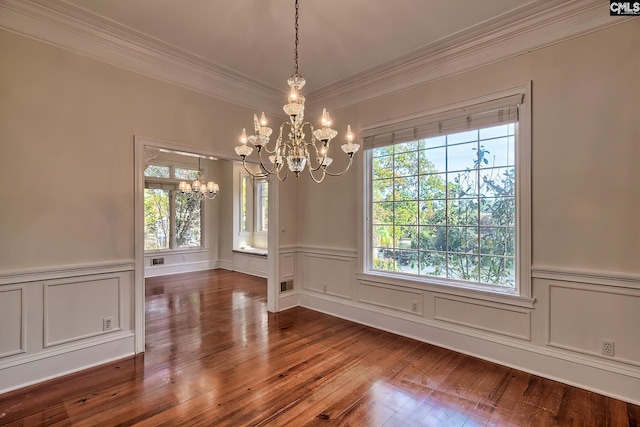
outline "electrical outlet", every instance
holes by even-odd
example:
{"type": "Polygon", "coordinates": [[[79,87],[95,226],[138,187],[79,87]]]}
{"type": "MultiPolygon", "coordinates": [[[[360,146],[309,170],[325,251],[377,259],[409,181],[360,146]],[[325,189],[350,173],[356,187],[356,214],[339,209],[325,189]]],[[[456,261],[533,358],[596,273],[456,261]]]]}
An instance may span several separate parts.
{"type": "Polygon", "coordinates": [[[113,325],[112,324],[112,318],[110,317],[106,318],[103,318],[103,331],[107,331],[112,330],[113,325]]]}
{"type": "Polygon", "coordinates": [[[611,341],[607,341],[603,340],[601,344],[601,353],[606,356],[614,357],[615,346],[615,342],[611,341]]]}
{"type": "Polygon", "coordinates": [[[323,293],[326,293],[327,291],[327,286],[328,285],[324,284],[322,286],[323,293]]]}

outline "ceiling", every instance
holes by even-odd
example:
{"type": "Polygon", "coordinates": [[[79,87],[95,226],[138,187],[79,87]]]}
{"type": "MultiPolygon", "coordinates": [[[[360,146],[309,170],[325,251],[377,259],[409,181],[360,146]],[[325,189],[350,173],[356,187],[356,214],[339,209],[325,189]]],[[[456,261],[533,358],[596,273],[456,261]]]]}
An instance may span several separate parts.
{"type": "MultiPolygon", "coordinates": [[[[395,59],[445,42],[450,39],[488,27],[495,27],[515,15],[544,4],[544,0],[459,0],[454,2],[441,0],[397,0],[389,1],[353,0],[300,0],[300,72],[306,79],[311,90],[327,86],[337,81],[371,70],[395,59]]],[[[273,88],[286,88],[286,79],[293,73],[294,17],[294,0],[64,0],[69,4],[96,14],[253,79],[273,88]]]]}

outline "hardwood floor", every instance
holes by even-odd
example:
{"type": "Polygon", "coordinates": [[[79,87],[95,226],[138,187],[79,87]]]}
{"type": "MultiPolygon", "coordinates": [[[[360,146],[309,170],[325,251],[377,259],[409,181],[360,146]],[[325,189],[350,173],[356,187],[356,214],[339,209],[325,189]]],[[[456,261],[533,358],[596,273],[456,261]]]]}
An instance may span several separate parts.
{"type": "Polygon", "coordinates": [[[263,279],[220,270],[147,279],[147,349],[146,354],[87,370],[0,396],[0,425],[31,426],[120,426],[129,425],[152,426],[329,426],[541,426],[562,425],[585,426],[638,426],[640,407],[570,386],[302,308],[271,315],[266,310],[266,285],[263,279]]]}

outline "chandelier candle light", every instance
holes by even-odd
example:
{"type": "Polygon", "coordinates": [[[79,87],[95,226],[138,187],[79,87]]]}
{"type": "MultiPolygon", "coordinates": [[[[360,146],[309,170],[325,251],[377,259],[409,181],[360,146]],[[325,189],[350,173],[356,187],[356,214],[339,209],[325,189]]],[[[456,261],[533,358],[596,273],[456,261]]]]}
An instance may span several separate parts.
{"type": "Polygon", "coordinates": [[[353,157],[360,147],[354,140],[350,125],[347,128],[346,143],[341,146],[342,150],[349,156],[349,162],[346,168],[341,172],[335,173],[327,171],[333,160],[328,154],[330,141],[337,136],[338,132],[331,128],[332,123],[328,112],[324,108],[321,120],[321,128],[315,130],[310,122],[304,122],[304,109],[305,97],[299,93],[307,81],[299,74],[298,59],[298,50],[299,40],[298,35],[299,1],[295,0],[295,24],[294,73],[287,81],[290,88],[290,93],[287,104],[283,106],[283,110],[289,117],[289,121],[284,123],[280,126],[279,135],[272,150],[268,148],[269,139],[273,130],[268,126],[264,112],[260,117],[254,114],[254,135],[247,136],[246,129],[243,129],[239,145],[235,147],[235,151],[241,158],[244,166],[248,173],[257,177],[265,177],[274,174],[283,182],[291,171],[297,176],[308,166],[309,173],[312,179],[318,183],[322,182],[326,175],[337,176],[344,174],[350,167],[353,161],[353,157]],[[247,157],[253,152],[253,147],[257,149],[261,173],[253,173],[247,167],[245,162],[247,157]],[[284,167],[285,158],[289,170],[281,177],[281,172],[284,167]],[[305,139],[305,127],[311,135],[309,143],[305,139]],[[269,164],[264,163],[263,152],[269,154],[268,158],[269,164]],[[311,163],[310,152],[315,156],[315,164],[311,163]],[[285,128],[288,128],[288,136],[284,137],[285,128]],[[248,141],[254,147],[249,146],[248,141]]]}
{"type": "Polygon", "coordinates": [[[199,201],[207,199],[210,200],[214,199],[219,193],[219,185],[213,181],[205,182],[204,175],[200,167],[200,157],[198,160],[198,171],[197,175],[190,185],[185,181],[181,181],[178,186],[180,192],[190,198],[199,201]]]}

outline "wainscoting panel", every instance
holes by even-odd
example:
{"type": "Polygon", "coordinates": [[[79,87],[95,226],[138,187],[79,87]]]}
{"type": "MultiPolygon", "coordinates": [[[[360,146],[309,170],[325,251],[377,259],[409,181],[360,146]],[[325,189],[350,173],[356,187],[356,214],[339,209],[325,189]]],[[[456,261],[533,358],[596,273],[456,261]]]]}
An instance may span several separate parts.
{"type": "MultiPolygon", "coordinates": [[[[225,268],[219,265],[220,261],[203,260],[205,261],[184,262],[167,264],[163,265],[151,266],[147,263],[144,269],[145,278],[184,273],[196,271],[202,271],[217,268],[225,268]]],[[[233,264],[230,261],[229,264],[233,264]]]]}
{"type": "Polygon", "coordinates": [[[7,289],[0,288],[0,358],[11,356],[25,352],[26,305],[22,287],[7,287],[7,289]]]}
{"type": "Polygon", "coordinates": [[[379,286],[364,284],[359,284],[359,301],[363,303],[382,307],[407,313],[419,315],[423,315],[423,296],[421,292],[396,289],[391,287],[379,286]]]}
{"type": "Polygon", "coordinates": [[[233,271],[235,271],[260,277],[267,278],[268,272],[268,261],[266,256],[237,252],[233,252],[233,271]]]}
{"type": "Polygon", "coordinates": [[[331,256],[322,254],[304,253],[302,255],[303,285],[306,290],[322,293],[327,295],[350,299],[354,280],[354,260],[338,256],[331,256]]]}
{"type": "Polygon", "coordinates": [[[44,284],[44,347],[48,347],[121,330],[122,297],[121,280],[119,276],[111,277],[107,277],[91,280],[76,278],[71,281],[62,280],[44,284]],[[103,319],[111,319],[111,330],[103,330],[103,319]]]}
{"type": "Polygon", "coordinates": [[[133,261],[118,261],[22,270],[0,272],[0,359],[0,393],[134,354],[133,305],[133,261]],[[111,330],[103,330],[103,321],[106,317],[111,320],[111,330]]]}
{"type": "Polygon", "coordinates": [[[561,282],[551,282],[549,289],[549,318],[548,345],[551,346],[630,364],[640,366],[640,300],[640,291],[632,289],[561,282]],[[614,342],[614,356],[606,356],[601,353],[603,341],[614,342]]]}
{"type": "Polygon", "coordinates": [[[500,307],[483,301],[466,300],[451,296],[434,296],[434,319],[471,328],[527,340],[531,340],[531,321],[530,310],[500,307]]]}
{"type": "Polygon", "coordinates": [[[293,279],[295,272],[294,267],[296,254],[287,253],[285,254],[280,254],[280,279],[283,280],[293,279]]]}

